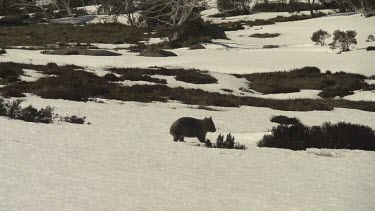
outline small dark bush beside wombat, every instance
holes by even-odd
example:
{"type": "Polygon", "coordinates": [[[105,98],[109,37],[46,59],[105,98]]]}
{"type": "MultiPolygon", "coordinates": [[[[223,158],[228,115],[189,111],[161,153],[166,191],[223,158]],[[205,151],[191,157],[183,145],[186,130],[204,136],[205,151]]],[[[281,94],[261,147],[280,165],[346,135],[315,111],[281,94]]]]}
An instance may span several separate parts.
{"type": "Polygon", "coordinates": [[[171,126],[170,131],[170,133],[173,137],[173,141],[177,142],[178,141],[184,142],[184,137],[197,137],[200,142],[205,143],[205,139],[207,132],[215,132],[216,128],[211,117],[209,118],[205,118],[202,120],[189,117],[182,117],[174,122],[171,126]]]}

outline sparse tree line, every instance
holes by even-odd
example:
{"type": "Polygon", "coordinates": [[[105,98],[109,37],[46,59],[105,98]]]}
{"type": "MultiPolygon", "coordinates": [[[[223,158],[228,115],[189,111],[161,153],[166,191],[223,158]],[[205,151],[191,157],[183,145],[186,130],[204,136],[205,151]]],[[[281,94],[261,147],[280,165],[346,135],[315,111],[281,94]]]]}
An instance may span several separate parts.
{"type": "MultiPolygon", "coordinates": [[[[56,13],[56,11],[60,11],[64,13],[68,16],[74,16],[77,12],[77,7],[80,7],[80,10],[85,11],[85,6],[92,5],[96,5],[98,14],[111,15],[117,16],[122,15],[127,16],[130,24],[136,26],[146,22],[145,25],[166,24],[176,26],[180,26],[187,22],[190,18],[194,17],[200,10],[207,7],[207,0],[0,0],[0,15],[4,15],[24,13],[56,13]]],[[[247,0],[217,0],[217,8],[222,17],[249,14],[253,8],[256,11],[279,11],[273,7],[287,7],[289,12],[297,12],[308,9],[314,16],[314,10],[326,7],[316,7],[316,5],[329,5],[323,0],[318,0],[322,3],[317,4],[317,0],[293,0],[287,3],[280,1],[280,3],[270,3],[266,0],[265,1],[247,0]],[[251,8],[252,3],[255,3],[255,7],[251,8]]],[[[334,2],[341,11],[353,11],[362,13],[366,17],[374,15],[375,5],[375,0],[334,0],[334,2]]]]}

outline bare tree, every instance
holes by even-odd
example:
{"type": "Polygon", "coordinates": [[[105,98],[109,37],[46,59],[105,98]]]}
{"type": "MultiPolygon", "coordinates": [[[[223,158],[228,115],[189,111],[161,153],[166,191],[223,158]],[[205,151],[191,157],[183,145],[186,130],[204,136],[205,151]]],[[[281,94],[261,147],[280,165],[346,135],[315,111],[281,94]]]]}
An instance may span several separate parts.
{"type": "Polygon", "coordinates": [[[138,26],[135,16],[136,9],[136,5],[137,1],[135,0],[95,0],[97,6],[98,5],[99,5],[98,9],[99,13],[102,13],[108,15],[113,15],[115,20],[117,20],[118,16],[123,14],[124,16],[125,14],[128,19],[129,23],[133,26],[138,26]]]}
{"type": "Polygon", "coordinates": [[[310,12],[311,16],[315,17],[313,16],[315,16],[314,9],[315,0],[307,0],[307,2],[310,6],[310,12]]]}
{"type": "Polygon", "coordinates": [[[338,0],[338,2],[341,2],[350,7],[353,11],[358,12],[362,14],[366,17],[371,17],[369,16],[375,15],[375,0],[338,0]]]}
{"type": "Polygon", "coordinates": [[[70,16],[72,15],[72,12],[70,6],[71,0],[53,0],[51,1],[56,7],[56,8],[60,10],[61,9],[65,9],[69,17],[70,16]]]}
{"type": "Polygon", "coordinates": [[[192,17],[194,8],[200,7],[206,4],[206,0],[142,0],[141,3],[146,10],[141,11],[142,15],[146,17],[151,18],[158,19],[165,22],[165,24],[169,24],[175,27],[182,26],[192,17]],[[168,17],[167,21],[162,20],[162,17],[168,17]]]}
{"type": "Polygon", "coordinates": [[[45,11],[44,5],[40,4],[40,0],[0,0],[0,8],[2,8],[2,6],[5,6],[20,9],[18,10],[22,10],[28,13],[31,11],[39,10],[40,11],[45,11]]]}

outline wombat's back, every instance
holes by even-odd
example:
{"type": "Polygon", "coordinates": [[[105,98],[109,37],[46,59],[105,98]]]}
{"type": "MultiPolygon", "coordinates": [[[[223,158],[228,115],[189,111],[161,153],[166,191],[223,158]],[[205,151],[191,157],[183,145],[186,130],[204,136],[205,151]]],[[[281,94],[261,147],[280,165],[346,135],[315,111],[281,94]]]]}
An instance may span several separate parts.
{"type": "Polygon", "coordinates": [[[196,137],[198,133],[201,133],[202,129],[202,120],[197,119],[190,117],[182,117],[174,122],[171,127],[170,129],[170,133],[175,136],[180,136],[182,135],[188,137],[196,137]]]}

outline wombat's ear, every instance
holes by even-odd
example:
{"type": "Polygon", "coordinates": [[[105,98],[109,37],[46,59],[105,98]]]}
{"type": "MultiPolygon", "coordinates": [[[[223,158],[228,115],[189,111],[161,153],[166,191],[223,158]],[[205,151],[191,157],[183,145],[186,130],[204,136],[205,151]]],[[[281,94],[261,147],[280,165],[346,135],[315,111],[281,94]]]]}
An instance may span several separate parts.
{"type": "Polygon", "coordinates": [[[210,117],[210,120],[212,120],[212,117],[210,117]]]}

